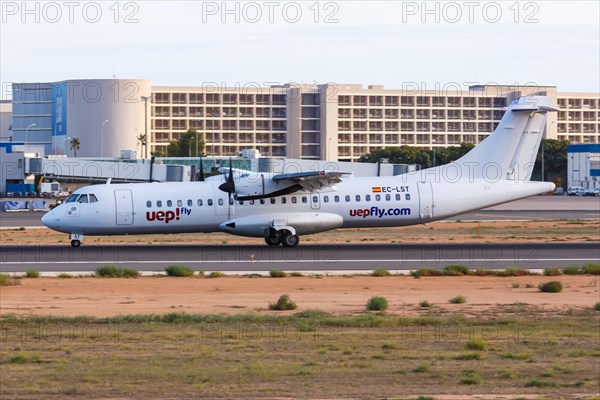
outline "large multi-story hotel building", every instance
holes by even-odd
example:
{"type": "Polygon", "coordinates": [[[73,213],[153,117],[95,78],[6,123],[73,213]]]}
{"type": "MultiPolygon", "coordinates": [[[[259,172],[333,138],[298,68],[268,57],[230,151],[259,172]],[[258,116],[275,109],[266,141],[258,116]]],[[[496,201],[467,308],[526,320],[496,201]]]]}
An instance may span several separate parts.
{"type": "Polygon", "coordinates": [[[353,161],[368,153],[385,147],[405,145],[427,148],[453,146],[464,142],[477,144],[494,131],[508,104],[514,99],[525,95],[542,94],[551,96],[560,111],[549,115],[544,137],[578,143],[600,143],[600,93],[560,93],[554,86],[524,87],[486,85],[434,90],[405,89],[395,90],[376,85],[342,84],[308,85],[290,84],[266,87],[220,87],[214,84],[197,87],[175,87],[153,86],[146,80],[88,80],[41,84],[13,84],[13,130],[15,139],[24,140],[26,135],[50,146],[49,152],[61,151],[56,139],[62,135],[62,144],[71,137],[78,137],[81,144],[80,156],[100,156],[102,146],[110,143],[112,148],[102,150],[102,155],[118,155],[118,146],[140,147],[135,138],[147,131],[151,151],[167,152],[168,143],[192,128],[204,137],[206,154],[216,156],[233,156],[243,149],[258,149],[264,155],[297,158],[353,161]],[[45,106],[36,103],[36,92],[46,91],[45,106]],[[40,110],[46,110],[44,115],[35,114],[40,110]],[[35,134],[45,129],[46,135],[35,134]],[[95,96],[90,99],[90,87],[95,96]],[[58,118],[63,125],[55,125],[58,118]]]}

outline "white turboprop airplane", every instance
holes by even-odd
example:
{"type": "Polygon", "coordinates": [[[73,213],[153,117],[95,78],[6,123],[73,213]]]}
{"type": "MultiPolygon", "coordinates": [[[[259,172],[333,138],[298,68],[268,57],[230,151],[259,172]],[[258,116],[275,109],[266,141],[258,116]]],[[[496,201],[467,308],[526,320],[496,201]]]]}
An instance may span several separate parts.
{"type": "Polygon", "coordinates": [[[75,191],[66,202],[46,214],[41,220],[49,228],[70,234],[71,245],[78,248],[85,235],[110,235],[209,232],[221,231],[236,235],[264,238],[269,246],[296,247],[300,236],[341,228],[404,226],[425,223],[554,190],[554,184],[546,182],[529,182],[545,124],[547,111],[557,111],[550,107],[550,98],[545,96],[530,96],[513,101],[493,134],[460,159],[452,163],[403,175],[384,177],[352,177],[350,173],[326,171],[274,174],[245,171],[224,168],[225,174],[196,182],[176,183],[147,183],[91,185],[75,191]]]}

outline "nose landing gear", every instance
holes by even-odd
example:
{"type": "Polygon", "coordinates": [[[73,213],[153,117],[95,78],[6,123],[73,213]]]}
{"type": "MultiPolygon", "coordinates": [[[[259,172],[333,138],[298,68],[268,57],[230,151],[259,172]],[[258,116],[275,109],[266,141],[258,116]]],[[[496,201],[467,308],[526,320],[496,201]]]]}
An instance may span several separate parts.
{"type": "Polygon", "coordinates": [[[72,247],[75,248],[81,247],[80,246],[83,239],[83,235],[81,234],[70,234],[71,244],[72,247]]]}

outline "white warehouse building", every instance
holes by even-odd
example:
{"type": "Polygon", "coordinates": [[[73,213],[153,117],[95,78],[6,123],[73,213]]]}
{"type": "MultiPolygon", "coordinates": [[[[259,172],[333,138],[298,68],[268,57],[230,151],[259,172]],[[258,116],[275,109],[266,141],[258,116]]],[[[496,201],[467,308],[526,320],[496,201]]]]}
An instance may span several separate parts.
{"type": "Polygon", "coordinates": [[[57,154],[76,155],[82,157],[111,157],[118,156],[121,150],[135,150],[138,146],[138,136],[143,135],[146,124],[146,114],[145,103],[140,101],[141,96],[150,96],[151,92],[150,80],[140,80],[108,79],[104,80],[70,80],[52,83],[29,83],[13,84],[12,101],[12,139],[25,142],[29,145],[43,145],[46,155],[57,154]],[[80,144],[79,150],[73,148],[72,143],[76,137],[80,144]]]}

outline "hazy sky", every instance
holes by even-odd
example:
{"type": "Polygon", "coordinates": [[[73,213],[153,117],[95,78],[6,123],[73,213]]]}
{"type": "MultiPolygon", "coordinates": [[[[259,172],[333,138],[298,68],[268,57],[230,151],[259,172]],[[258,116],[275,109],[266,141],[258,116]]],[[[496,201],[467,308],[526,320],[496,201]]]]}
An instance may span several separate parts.
{"type": "Polygon", "coordinates": [[[391,89],[418,84],[433,89],[455,84],[486,83],[556,85],[560,91],[600,92],[600,1],[509,1],[457,1],[453,2],[415,1],[290,1],[222,2],[164,1],[98,2],[76,1],[37,2],[1,1],[2,19],[0,27],[0,77],[3,93],[10,82],[54,81],[79,78],[116,78],[150,79],[153,85],[173,85],[196,86],[212,82],[238,85],[296,82],[382,84],[391,89]]]}

